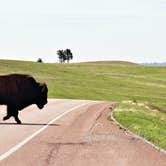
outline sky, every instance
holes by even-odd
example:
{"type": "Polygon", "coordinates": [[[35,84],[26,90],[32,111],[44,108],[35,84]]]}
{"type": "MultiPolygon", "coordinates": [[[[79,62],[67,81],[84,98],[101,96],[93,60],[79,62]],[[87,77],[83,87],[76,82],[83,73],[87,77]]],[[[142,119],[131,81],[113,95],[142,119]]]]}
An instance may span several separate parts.
{"type": "Polygon", "coordinates": [[[39,57],[45,62],[59,62],[56,54],[57,50],[68,48],[72,50],[74,58],[73,62],[108,60],[122,60],[140,63],[145,62],[166,62],[166,0],[85,0],[6,0],[0,0],[0,59],[8,59],[29,60],[36,61],[39,57]]]}

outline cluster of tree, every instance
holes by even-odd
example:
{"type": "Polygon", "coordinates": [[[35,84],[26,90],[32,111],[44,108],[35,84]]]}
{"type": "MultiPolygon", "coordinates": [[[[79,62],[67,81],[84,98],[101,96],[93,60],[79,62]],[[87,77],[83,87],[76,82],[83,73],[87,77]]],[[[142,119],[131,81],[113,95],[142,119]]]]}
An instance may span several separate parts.
{"type": "MultiPolygon", "coordinates": [[[[73,55],[70,49],[65,49],[67,50],[58,50],[57,53],[59,60],[60,63],[65,63],[67,61],[69,64],[69,61],[73,59],[73,55]]],[[[39,63],[43,63],[43,60],[40,58],[38,58],[37,62],[39,63]]]]}
{"type": "Polygon", "coordinates": [[[69,61],[73,59],[73,55],[70,49],[65,49],[67,50],[58,50],[57,53],[59,60],[60,63],[65,63],[67,61],[69,64],[69,61]]]}

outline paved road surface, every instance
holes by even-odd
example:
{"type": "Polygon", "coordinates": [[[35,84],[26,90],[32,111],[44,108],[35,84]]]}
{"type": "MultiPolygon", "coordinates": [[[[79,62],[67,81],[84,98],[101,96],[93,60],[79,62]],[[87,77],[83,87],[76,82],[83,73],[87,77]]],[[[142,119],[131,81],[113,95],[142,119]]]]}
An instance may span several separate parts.
{"type": "MultiPolygon", "coordinates": [[[[99,165],[104,166],[111,165],[119,166],[136,165],[164,165],[166,164],[165,155],[158,152],[148,145],[143,142],[127,136],[117,126],[111,122],[106,120],[106,116],[109,111],[110,103],[104,102],[98,102],[78,100],[53,100],[52,98],[43,110],[38,110],[36,106],[31,106],[22,111],[19,116],[23,123],[22,125],[16,125],[14,119],[9,120],[4,122],[0,120],[0,166],[42,166],[53,165],[62,166],[99,165]]],[[[5,109],[2,105],[0,108],[0,119],[5,115],[5,109]]]]}

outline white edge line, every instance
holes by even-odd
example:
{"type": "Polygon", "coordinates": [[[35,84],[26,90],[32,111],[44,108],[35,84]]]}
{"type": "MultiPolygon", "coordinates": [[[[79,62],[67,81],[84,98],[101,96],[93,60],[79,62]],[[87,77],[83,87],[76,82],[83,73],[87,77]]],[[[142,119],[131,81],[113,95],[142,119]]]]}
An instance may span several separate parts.
{"type": "Polygon", "coordinates": [[[36,136],[46,129],[50,124],[54,123],[54,122],[70,112],[76,109],[85,105],[89,105],[88,104],[96,102],[97,101],[91,101],[87,103],[84,103],[73,108],[72,108],[65,112],[61,114],[52,120],[47,123],[48,124],[38,130],[30,136],[28,137],[24,140],[18,144],[13,147],[9,150],[1,155],[0,156],[0,161],[1,161],[6,158],[9,157],[9,156],[20,148],[27,143],[36,136]]]}

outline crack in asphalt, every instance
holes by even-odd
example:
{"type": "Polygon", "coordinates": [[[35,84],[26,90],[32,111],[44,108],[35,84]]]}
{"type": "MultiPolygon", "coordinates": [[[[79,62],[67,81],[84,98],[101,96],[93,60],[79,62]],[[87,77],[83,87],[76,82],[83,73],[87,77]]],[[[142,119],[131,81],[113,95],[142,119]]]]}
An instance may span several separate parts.
{"type": "Polygon", "coordinates": [[[51,163],[52,158],[54,157],[56,160],[56,157],[59,151],[60,145],[56,144],[58,145],[51,146],[53,145],[49,143],[48,145],[52,147],[48,153],[48,155],[46,161],[47,165],[50,165],[51,163]],[[54,156],[55,154],[55,158],[54,156]]]}
{"type": "Polygon", "coordinates": [[[47,143],[51,148],[48,153],[47,157],[46,162],[47,165],[51,165],[51,161],[53,157],[55,161],[56,159],[56,158],[59,152],[61,147],[64,146],[76,146],[81,145],[85,145],[88,143],[82,142],[67,142],[63,143],[47,143]]]}

